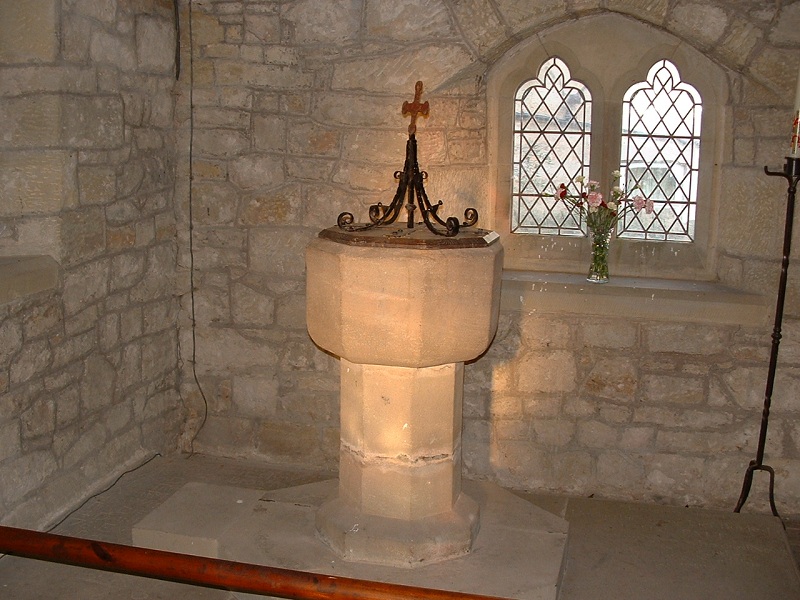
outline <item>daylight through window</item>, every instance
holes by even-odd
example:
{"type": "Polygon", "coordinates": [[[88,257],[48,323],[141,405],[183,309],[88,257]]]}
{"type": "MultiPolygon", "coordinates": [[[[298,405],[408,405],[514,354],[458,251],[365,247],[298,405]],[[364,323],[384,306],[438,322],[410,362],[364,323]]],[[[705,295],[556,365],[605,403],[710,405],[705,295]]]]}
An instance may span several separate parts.
{"type": "Polygon", "coordinates": [[[591,94],[585,85],[571,79],[569,70],[563,61],[554,57],[544,62],[536,78],[521,84],[515,96],[513,177],[511,231],[518,233],[536,233],[570,235],[582,235],[584,228],[580,214],[576,211],[572,213],[565,203],[552,196],[558,184],[573,180],[578,176],[589,177],[589,167],[591,119],[591,94]]]}
{"type": "Polygon", "coordinates": [[[627,212],[624,220],[618,224],[618,236],[659,241],[693,242],[697,198],[702,101],[696,89],[681,81],[677,68],[668,60],[660,60],[650,70],[645,81],[631,86],[624,95],[623,104],[620,171],[627,190],[640,187],[642,195],[655,201],[655,212],[651,215],[627,212]]]}
{"type": "MultiPolygon", "coordinates": [[[[681,80],[677,68],[669,60],[658,60],[649,71],[646,80],[633,85],[626,91],[622,100],[621,147],[620,160],[621,182],[630,195],[639,194],[655,201],[654,213],[626,211],[617,228],[618,237],[655,241],[693,242],[696,216],[702,100],[696,89],[681,80]]],[[[536,78],[525,82],[517,89],[514,105],[514,133],[511,232],[569,236],[581,236],[587,233],[580,211],[570,211],[570,205],[552,196],[559,184],[574,182],[579,175],[588,180],[590,164],[592,95],[586,85],[571,78],[568,66],[558,57],[550,57],[543,63],[536,78]]]]}

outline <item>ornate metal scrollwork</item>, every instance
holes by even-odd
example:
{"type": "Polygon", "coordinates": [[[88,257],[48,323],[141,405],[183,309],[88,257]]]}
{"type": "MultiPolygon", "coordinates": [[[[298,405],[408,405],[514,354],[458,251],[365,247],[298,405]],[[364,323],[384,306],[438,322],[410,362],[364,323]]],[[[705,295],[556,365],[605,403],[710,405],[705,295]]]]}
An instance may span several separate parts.
{"type": "Polygon", "coordinates": [[[406,209],[406,227],[410,229],[415,227],[415,211],[419,209],[422,221],[431,232],[437,235],[452,237],[457,235],[461,227],[471,227],[478,222],[478,212],[474,207],[465,210],[463,223],[453,216],[443,219],[437,214],[443,202],[431,205],[424,187],[424,182],[428,177],[428,173],[419,169],[417,157],[416,120],[418,114],[427,117],[429,113],[428,102],[421,103],[422,82],[417,82],[415,89],[415,97],[413,103],[403,102],[403,115],[411,115],[412,119],[409,129],[409,135],[406,145],[406,156],[403,170],[394,172],[394,176],[398,181],[398,186],[392,202],[388,207],[379,202],[369,207],[369,215],[370,223],[362,224],[354,224],[354,215],[349,212],[342,212],[337,219],[337,224],[340,229],[353,232],[366,230],[383,225],[392,225],[406,209]]]}

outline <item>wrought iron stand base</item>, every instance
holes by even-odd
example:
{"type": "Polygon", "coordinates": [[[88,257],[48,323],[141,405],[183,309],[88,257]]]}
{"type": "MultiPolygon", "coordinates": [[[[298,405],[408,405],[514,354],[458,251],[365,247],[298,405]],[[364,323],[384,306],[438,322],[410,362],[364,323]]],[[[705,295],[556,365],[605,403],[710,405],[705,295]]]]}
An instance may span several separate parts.
{"type": "Polygon", "coordinates": [[[734,512],[738,513],[741,509],[746,501],[752,484],[754,471],[759,470],[769,472],[769,491],[768,489],[770,508],[774,516],[780,517],[775,505],[774,496],[774,485],[775,473],[773,468],[769,466],[761,464],[756,464],[755,460],[750,462],[746,471],[743,484],[743,488],[736,506],[734,512]]]}
{"type": "Polygon", "coordinates": [[[800,178],[800,157],[787,157],[783,171],[771,171],[765,166],[764,171],[769,176],[782,177],[786,179],[788,185],[783,254],[777,300],[770,358],[756,459],[751,461],[746,471],[740,497],[734,511],[738,513],[746,502],[752,485],[754,471],[767,471],[770,477],[769,488],[769,501],[773,516],[779,516],[774,501],[774,482],[775,474],[773,468],[763,464],[770,409],[775,377],[779,344],[781,337],[781,327],[786,293],[789,259],[791,248],[792,230],[795,200],[797,185],[800,178]]]}

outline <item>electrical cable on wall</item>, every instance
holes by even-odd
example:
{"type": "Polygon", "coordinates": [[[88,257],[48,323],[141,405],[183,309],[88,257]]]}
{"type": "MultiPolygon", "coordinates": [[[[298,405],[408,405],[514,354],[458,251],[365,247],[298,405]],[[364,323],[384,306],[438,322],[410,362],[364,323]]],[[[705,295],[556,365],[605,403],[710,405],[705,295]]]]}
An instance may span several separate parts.
{"type": "Polygon", "coordinates": [[[175,77],[176,81],[180,79],[181,63],[181,59],[180,52],[181,48],[180,41],[181,32],[180,25],[180,10],[179,8],[180,0],[173,0],[175,37],[175,55],[174,59],[175,69],[175,77]]]}
{"type": "Polygon", "coordinates": [[[88,497],[78,506],[64,515],[61,519],[47,529],[46,532],[51,532],[64,522],[71,516],[86,505],[90,501],[109,491],[126,475],[134,472],[142,468],[158,457],[163,456],[159,453],[155,453],[155,454],[137,466],[127,470],[122,473],[109,485],[103,489],[88,497]]]}
{"type": "Polygon", "coordinates": [[[188,158],[188,174],[189,178],[188,197],[189,259],[191,331],[192,343],[191,365],[193,378],[203,400],[204,407],[202,420],[193,435],[189,443],[189,458],[194,454],[194,442],[207,421],[208,411],[208,401],[199,380],[196,369],[197,346],[196,331],[196,311],[194,273],[194,252],[193,237],[194,233],[193,210],[193,154],[194,132],[194,117],[193,94],[194,85],[193,74],[193,56],[194,52],[192,23],[193,17],[192,0],[188,0],[188,21],[189,55],[188,65],[189,79],[189,135],[188,158]]]}

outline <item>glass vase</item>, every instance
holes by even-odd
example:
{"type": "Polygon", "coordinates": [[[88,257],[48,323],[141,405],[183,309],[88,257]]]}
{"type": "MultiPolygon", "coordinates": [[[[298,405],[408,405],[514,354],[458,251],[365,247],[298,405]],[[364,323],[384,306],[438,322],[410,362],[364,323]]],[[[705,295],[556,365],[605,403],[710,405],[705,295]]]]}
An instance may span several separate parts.
{"type": "Polygon", "coordinates": [[[607,230],[594,230],[590,229],[589,233],[591,240],[591,261],[587,281],[594,283],[606,283],[609,278],[609,268],[608,263],[611,232],[607,230]]]}

